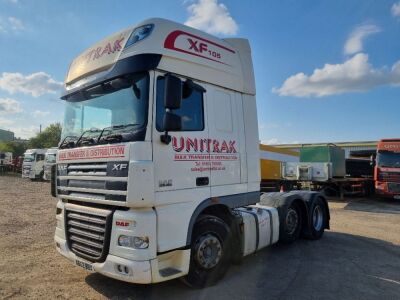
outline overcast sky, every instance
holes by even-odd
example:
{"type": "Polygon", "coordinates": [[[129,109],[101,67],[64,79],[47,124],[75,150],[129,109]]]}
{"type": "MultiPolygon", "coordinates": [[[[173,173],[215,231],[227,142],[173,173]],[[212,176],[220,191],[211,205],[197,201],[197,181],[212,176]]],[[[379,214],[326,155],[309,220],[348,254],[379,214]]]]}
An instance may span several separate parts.
{"type": "Polygon", "coordinates": [[[106,36],[150,17],[161,17],[184,23],[222,37],[245,37],[249,39],[252,47],[257,89],[258,116],[261,140],[267,143],[328,142],[374,140],[386,137],[400,137],[400,1],[371,0],[301,1],[297,0],[257,1],[203,0],[100,1],[10,0],[0,0],[0,128],[13,130],[18,137],[29,138],[39,130],[39,126],[62,121],[63,103],[59,98],[61,86],[68,67],[73,58],[92,44],[106,36]]]}

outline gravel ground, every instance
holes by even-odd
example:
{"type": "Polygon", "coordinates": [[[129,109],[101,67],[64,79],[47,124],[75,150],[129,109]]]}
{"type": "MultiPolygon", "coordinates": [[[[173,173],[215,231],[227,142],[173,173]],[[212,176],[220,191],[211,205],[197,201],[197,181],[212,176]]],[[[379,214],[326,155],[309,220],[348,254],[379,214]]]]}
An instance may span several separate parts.
{"type": "Polygon", "coordinates": [[[245,259],[242,265],[232,266],[223,280],[213,287],[201,290],[193,290],[181,284],[179,280],[148,286],[130,284],[110,279],[98,274],[90,274],[68,262],[57,253],[53,244],[53,237],[55,226],[55,199],[49,195],[49,183],[33,182],[16,177],[2,176],[0,183],[0,299],[24,299],[28,298],[53,299],[102,299],[106,298],[117,299],[400,299],[400,202],[374,199],[330,200],[331,230],[326,232],[323,238],[317,241],[300,240],[292,245],[275,245],[245,259]]]}

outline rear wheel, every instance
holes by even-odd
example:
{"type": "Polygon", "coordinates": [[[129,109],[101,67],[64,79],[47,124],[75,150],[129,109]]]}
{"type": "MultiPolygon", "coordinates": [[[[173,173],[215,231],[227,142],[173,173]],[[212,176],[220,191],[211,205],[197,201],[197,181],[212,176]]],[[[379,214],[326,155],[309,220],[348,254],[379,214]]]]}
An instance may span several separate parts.
{"type": "Polygon", "coordinates": [[[215,284],[219,279],[223,277],[229,266],[232,252],[231,247],[232,234],[229,228],[225,222],[219,218],[214,216],[207,215],[202,217],[194,226],[192,237],[191,255],[189,273],[182,279],[186,284],[192,287],[200,288],[215,284]]]}
{"type": "Polygon", "coordinates": [[[322,236],[326,227],[327,223],[327,212],[326,207],[323,201],[319,198],[317,198],[312,205],[311,210],[311,219],[310,230],[311,236],[308,238],[315,240],[320,239],[322,236]]]}
{"type": "Polygon", "coordinates": [[[301,231],[302,221],[302,215],[301,210],[297,203],[291,203],[286,210],[280,228],[280,241],[284,243],[291,243],[298,239],[301,231]]]}

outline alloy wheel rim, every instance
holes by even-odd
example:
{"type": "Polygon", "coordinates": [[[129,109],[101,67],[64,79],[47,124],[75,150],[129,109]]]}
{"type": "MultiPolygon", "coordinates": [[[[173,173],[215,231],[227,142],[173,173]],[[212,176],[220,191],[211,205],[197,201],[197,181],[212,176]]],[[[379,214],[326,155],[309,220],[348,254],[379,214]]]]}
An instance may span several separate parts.
{"type": "Polygon", "coordinates": [[[205,269],[210,269],[216,266],[220,261],[222,257],[222,247],[221,243],[217,237],[211,234],[207,234],[200,237],[196,243],[195,250],[195,259],[200,266],[205,269]]]}

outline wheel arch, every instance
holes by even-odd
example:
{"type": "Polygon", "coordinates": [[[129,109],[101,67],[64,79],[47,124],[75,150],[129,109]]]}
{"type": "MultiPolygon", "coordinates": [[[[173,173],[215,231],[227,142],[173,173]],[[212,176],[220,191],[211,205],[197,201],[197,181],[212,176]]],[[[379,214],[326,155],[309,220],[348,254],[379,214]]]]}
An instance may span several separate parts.
{"type": "Polygon", "coordinates": [[[310,191],[292,191],[285,193],[265,193],[261,195],[260,205],[261,204],[277,208],[280,216],[280,222],[282,219],[283,211],[294,202],[298,203],[305,217],[303,221],[303,230],[307,231],[310,227],[311,221],[311,217],[310,210],[313,204],[316,199],[320,199],[324,204],[326,209],[327,215],[326,229],[329,229],[330,216],[328,203],[325,197],[321,193],[310,191]]]}
{"type": "Polygon", "coordinates": [[[256,192],[250,192],[241,194],[237,194],[210,198],[205,200],[198,205],[194,211],[190,219],[187,232],[186,246],[190,245],[192,238],[192,234],[194,225],[200,216],[203,214],[213,215],[220,218],[224,221],[230,226],[233,219],[232,213],[232,209],[243,206],[255,204],[260,201],[260,194],[257,190],[256,192]]]}
{"type": "Polygon", "coordinates": [[[227,205],[223,204],[213,204],[208,201],[204,201],[196,208],[190,220],[188,227],[186,245],[190,245],[191,244],[193,228],[196,222],[200,219],[202,215],[210,215],[215,216],[221,219],[228,224],[229,226],[231,222],[230,218],[231,210],[227,205]]]}

